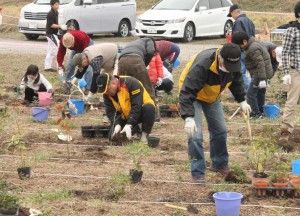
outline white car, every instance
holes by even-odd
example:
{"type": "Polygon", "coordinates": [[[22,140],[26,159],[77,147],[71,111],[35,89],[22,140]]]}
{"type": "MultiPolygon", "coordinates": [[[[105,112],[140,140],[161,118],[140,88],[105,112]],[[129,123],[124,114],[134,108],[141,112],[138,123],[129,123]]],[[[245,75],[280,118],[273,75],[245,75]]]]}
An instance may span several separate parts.
{"type": "Polygon", "coordinates": [[[224,37],[232,31],[233,22],[232,18],[228,17],[229,9],[232,4],[231,0],[161,0],[160,2],[144,13],[137,18],[136,27],[136,36],[147,36],[173,38],[183,38],[183,41],[188,42],[192,41],[194,37],[220,35],[224,37]]]}
{"type": "MultiPolygon", "coordinates": [[[[129,35],[129,32],[135,28],[136,18],[136,0],[60,0],[59,15],[58,20],[59,24],[66,24],[68,25],[73,24],[76,29],[81,30],[90,35],[92,34],[105,33],[114,33],[124,37],[129,35]]],[[[20,14],[19,25],[19,32],[24,34],[28,40],[36,40],[41,35],[45,35],[46,27],[46,21],[47,15],[51,8],[50,5],[50,0],[35,0],[34,2],[23,7],[20,14]]]]}

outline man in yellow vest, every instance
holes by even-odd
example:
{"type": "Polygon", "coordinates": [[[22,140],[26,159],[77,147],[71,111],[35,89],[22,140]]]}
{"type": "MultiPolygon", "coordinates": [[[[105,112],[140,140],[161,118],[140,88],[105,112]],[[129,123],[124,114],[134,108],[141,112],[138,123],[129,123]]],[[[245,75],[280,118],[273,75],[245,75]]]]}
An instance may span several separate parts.
{"type": "Polygon", "coordinates": [[[239,46],[229,43],[218,49],[208,49],[196,55],[189,61],[181,75],[179,81],[179,88],[180,92],[179,99],[181,116],[185,121],[185,130],[188,136],[188,150],[191,161],[191,166],[192,182],[197,183],[205,183],[205,175],[206,165],[203,150],[202,117],[202,111],[206,118],[209,132],[210,142],[210,151],[211,165],[210,170],[225,175],[229,174],[228,162],[229,158],[226,145],[227,133],[224,115],[220,99],[221,93],[228,88],[232,93],[236,101],[240,103],[242,111],[250,113],[251,109],[245,100],[245,95],[242,76],[240,69],[240,60],[241,52],[239,46]]]}
{"type": "Polygon", "coordinates": [[[129,76],[114,76],[107,73],[103,73],[98,76],[96,81],[98,88],[98,93],[105,94],[103,95],[104,101],[106,114],[112,123],[112,126],[110,134],[110,139],[114,136],[119,133],[126,133],[127,138],[130,140],[134,132],[139,131],[135,129],[138,128],[138,123],[142,123],[142,128],[141,139],[140,141],[146,144],[148,136],[151,132],[154,123],[155,117],[155,106],[153,101],[143,86],[141,82],[134,78],[129,76]]]}

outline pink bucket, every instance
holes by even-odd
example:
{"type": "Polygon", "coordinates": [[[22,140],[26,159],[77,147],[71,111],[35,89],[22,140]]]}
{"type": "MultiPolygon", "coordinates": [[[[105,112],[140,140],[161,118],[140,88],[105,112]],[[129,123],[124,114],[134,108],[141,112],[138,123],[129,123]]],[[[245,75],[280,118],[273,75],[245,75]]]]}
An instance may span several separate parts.
{"type": "Polygon", "coordinates": [[[39,106],[47,106],[51,105],[52,95],[52,93],[44,92],[38,92],[39,104],[39,106]]]}

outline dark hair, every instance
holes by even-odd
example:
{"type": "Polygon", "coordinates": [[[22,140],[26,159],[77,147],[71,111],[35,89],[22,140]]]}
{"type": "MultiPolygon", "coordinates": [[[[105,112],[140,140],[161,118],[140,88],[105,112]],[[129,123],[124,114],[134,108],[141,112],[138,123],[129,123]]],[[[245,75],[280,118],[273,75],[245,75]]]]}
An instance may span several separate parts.
{"type": "Polygon", "coordinates": [[[295,5],[294,10],[295,16],[298,20],[299,17],[300,9],[300,2],[299,2],[295,5]]]}
{"type": "Polygon", "coordinates": [[[247,40],[248,42],[249,38],[249,37],[247,33],[243,31],[236,31],[238,32],[234,32],[232,35],[232,43],[234,43],[238,45],[242,45],[243,44],[243,40],[247,40]]]}
{"type": "Polygon", "coordinates": [[[40,78],[39,70],[37,66],[38,65],[34,65],[32,64],[30,65],[29,65],[25,74],[24,77],[23,76],[25,82],[29,81],[28,80],[28,76],[27,78],[28,75],[32,75],[36,76],[37,74],[37,77],[34,82],[34,84],[38,83],[40,78]]]}
{"type": "Polygon", "coordinates": [[[60,3],[60,1],[58,0],[51,0],[50,3],[51,7],[52,6],[56,3],[60,3]]]}

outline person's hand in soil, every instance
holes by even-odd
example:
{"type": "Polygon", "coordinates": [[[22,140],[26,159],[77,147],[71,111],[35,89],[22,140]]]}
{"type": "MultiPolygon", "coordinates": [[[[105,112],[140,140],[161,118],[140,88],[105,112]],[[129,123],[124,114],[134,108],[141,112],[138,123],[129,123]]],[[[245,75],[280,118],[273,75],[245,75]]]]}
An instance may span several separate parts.
{"type": "Polygon", "coordinates": [[[120,133],[121,129],[121,125],[117,124],[114,129],[114,131],[112,135],[113,138],[115,135],[120,133]]]}
{"type": "Polygon", "coordinates": [[[127,124],[126,124],[121,132],[122,133],[126,133],[126,138],[127,136],[128,140],[130,140],[132,135],[132,128],[131,130],[132,126],[133,125],[127,124]]]}

